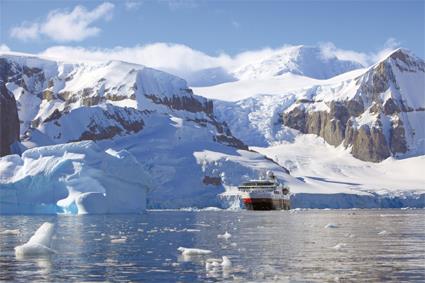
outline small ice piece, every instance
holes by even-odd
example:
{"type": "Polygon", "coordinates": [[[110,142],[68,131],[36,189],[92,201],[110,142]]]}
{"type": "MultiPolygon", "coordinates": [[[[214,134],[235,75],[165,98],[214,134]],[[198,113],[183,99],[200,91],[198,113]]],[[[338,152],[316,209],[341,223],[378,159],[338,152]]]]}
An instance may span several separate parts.
{"type": "Polygon", "coordinates": [[[205,267],[207,271],[218,267],[221,265],[222,259],[218,258],[208,258],[205,262],[205,267]]]}
{"type": "Polygon", "coordinates": [[[116,244],[121,244],[126,242],[127,241],[127,237],[120,237],[122,238],[117,238],[111,239],[111,243],[116,244]]]}
{"type": "Polygon", "coordinates": [[[227,256],[223,256],[222,259],[221,267],[222,265],[223,269],[227,269],[227,270],[231,268],[232,267],[232,263],[231,262],[227,256]]]}
{"type": "Polygon", "coordinates": [[[222,239],[229,240],[227,239],[231,238],[232,235],[226,231],[224,234],[220,235],[221,234],[217,235],[217,238],[222,239]]]}
{"type": "Polygon", "coordinates": [[[20,231],[19,229],[13,229],[9,230],[5,230],[0,232],[0,235],[17,235],[21,232],[20,231]]]}
{"type": "Polygon", "coordinates": [[[334,248],[332,249],[340,250],[345,247],[346,247],[346,244],[344,243],[339,243],[331,248],[334,248]]]}
{"type": "Polygon", "coordinates": [[[338,228],[338,225],[336,224],[331,223],[327,224],[324,228],[338,228]]]}
{"type": "Polygon", "coordinates": [[[181,231],[186,232],[199,232],[202,230],[196,229],[188,229],[186,228],[181,231]]]}
{"type": "Polygon", "coordinates": [[[210,250],[203,249],[189,248],[179,247],[178,250],[179,251],[183,254],[181,255],[205,255],[210,254],[213,252],[210,250]]]}
{"type": "Polygon", "coordinates": [[[29,240],[28,242],[22,245],[15,247],[15,255],[18,257],[33,256],[48,255],[56,252],[50,247],[51,243],[51,239],[53,235],[54,231],[54,224],[46,222],[40,226],[34,234],[29,240]]]}
{"type": "Polygon", "coordinates": [[[385,230],[381,231],[377,234],[380,235],[385,235],[389,233],[385,230]]]}
{"type": "Polygon", "coordinates": [[[237,247],[237,243],[236,242],[232,242],[230,245],[230,246],[235,247],[237,247]]]}

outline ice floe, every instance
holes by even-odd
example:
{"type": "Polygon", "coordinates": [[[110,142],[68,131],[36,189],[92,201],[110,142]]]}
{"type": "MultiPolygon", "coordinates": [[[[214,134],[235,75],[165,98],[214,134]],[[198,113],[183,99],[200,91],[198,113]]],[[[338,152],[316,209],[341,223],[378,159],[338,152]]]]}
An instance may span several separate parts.
{"type": "Polygon", "coordinates": [[[20,234],[20,230],[18,229],[8,229],[6,230],[0,231],[0,235],[18,235],[20,234]]]}
{"type": "Polygon", "coordinates": [[[225,233],[221,235],[222,234],[217,235],[217,238],[222,239],[223,239],[227,240],[232,237],[232,235],[226,231],[225,233]]]}
{"type": "Polygon", "coordinates": [[[207,255],[212,253],[212,251],[210,250],[203,249],[191,248],[179,247],[178,250],[179,251],[183,254],[181,255],[207,255]]]}
{"type": "Polygon", "coordinates": [[[51,241],[54,231],[54,224],[46,222],[40,226],[34,234],[29,240],[28,242],[22,245],[15,247],[15,255],[18,257],[47,255],[52,254],[57,252],[51,248],[51,241]]]}

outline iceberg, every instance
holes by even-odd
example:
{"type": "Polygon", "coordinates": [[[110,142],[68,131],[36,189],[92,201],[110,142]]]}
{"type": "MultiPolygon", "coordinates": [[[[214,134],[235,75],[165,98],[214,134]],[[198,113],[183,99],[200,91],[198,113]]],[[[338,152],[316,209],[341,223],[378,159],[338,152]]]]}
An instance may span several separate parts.
{"type": "Polygon", "coordinates": [[[154,187],[152,179],[142,164],[137,161],[129,152],[122,150],[117,152],[111,149],[104,151],[94,141],[85,141],[51,146],[42,147],[26,150],[21,156],[11,155],[0,158],[0,210],[0,214],[55,214],[59,213],[74,214],[127,213],[139,213],[144,211],[146,207],[146,193],[154,187]]]}
{"type": "Polygon", "coordinates": [[[15,253],[16,257],[35,256],[39,256],[48,255],[56,253],[51,247],[51,239],[53,235],[54,231],[54,224],[47,222],[45,222],[38,228],[34,235],[30,238],[28,242],[22,245],[15,247],[15,253]]]}

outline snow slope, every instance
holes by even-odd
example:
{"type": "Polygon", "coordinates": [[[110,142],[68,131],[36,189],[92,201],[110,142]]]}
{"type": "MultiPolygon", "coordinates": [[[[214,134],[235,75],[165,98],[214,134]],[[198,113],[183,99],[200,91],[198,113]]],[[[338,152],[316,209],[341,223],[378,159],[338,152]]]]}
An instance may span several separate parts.
{"type": "Polygon", "coordinates": [[[355,78],[357,76],[364,73],[365,69],[358,69],[328,79],[322,80],[312,78],[300,75],[290,73],[286,73],[278,76],[254,79],[249,79],[225,83],[207,87],[194,87],[193,89],[194,93],[201,95],[207,98],[233,102],[265,94],[270,95],[283,95],[289,92],[310,88],[319,85],[329,85],[355,78]]]}
{"type": "Polygon", "coordinates": [[[346,151],[342,147],[336,148],[327,144],[322,138],[311,135],[301,135],[296,137],[292,143],[288,142],[284,142],[278,145],[267,147],[253,147],[253,149],[273,159],[290,170],[292,176],[301,179],[317,188],[321,188],[328,193],[339,193],[342,187],[348,189],[360,192],[370,192],[384,195],[387,194],[421,194],[425,189],[425,176],[421,173],[425,160],[425,155],[398,160],[390,158],[380,163],[372,163],[359,160],[353,157],[346,151]]]}
{"type": "Polygon", "coordinates": [[[341,60],[332,54],[325,54],[320,47],[298,45],[300,46],[291,46],[284,48],[273,54],[269,57],[255,62],[250,62],[233,71],[234,76],[241,80],[263,79],[270,78],[284,74],[289,73],[317,79],[327,79],[346,72],[363,67],[357,62],[341,60]]]}

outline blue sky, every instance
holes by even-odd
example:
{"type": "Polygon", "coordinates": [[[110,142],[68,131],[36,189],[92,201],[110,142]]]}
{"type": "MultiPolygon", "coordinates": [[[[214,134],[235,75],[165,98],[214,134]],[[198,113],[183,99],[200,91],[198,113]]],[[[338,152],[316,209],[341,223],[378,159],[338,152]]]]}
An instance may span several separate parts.
{"type": "Polygon", "coordinates": [[[233,56],[245,51],[267,48],[278,48],[286,44],[296,45],[300,44],[313,45],[320,43],[331,43],[340,49],[364,53],[377,52],[386,47],[396,47],[401,46],[411,50],[420,57],[425,58],[425,1],[253,1],[140,1],[136,0],[122,1],[22,1],[0,0],[1,15],[0,24],[0,43],[3,47],[15,51],[31,53],[41,53],[48,48],[54,46],[80,47],[87,49],[112,49],[118,46],[125,47],[141,46],[158,42],[181,44],[212,56],[224,53],[233,56]]]}

